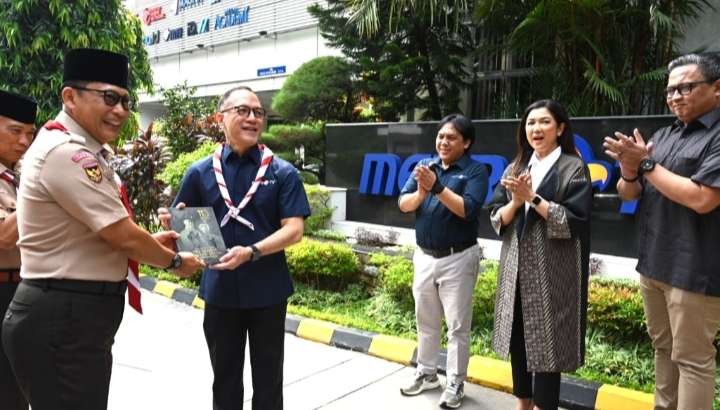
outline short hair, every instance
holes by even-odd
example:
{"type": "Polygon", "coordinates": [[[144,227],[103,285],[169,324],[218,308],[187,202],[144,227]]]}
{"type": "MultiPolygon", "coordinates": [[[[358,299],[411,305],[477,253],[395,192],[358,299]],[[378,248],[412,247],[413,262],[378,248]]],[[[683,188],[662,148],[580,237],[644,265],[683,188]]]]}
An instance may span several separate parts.
{"type": "Polygon", "coordinates": [[[457,113],[448,115],[439,121],[437,130],[438,132],[444,125],[448,123],[452,124],[455,129],[462,135],[463,140],[469,140],[470,144],[465,151],[467,152],[472,146],[475,140],[475,129],[470,119],[461,114],[457,113]]]}
{"type": "Polygon", "coordinates": [[[246,86],[236,86],[226,91],[221,97],[218,102],[217,107],[217,112],[221,111],[223,106],[227,100],[234,92],[241,91],[246,91],[250,92],[254,94],[254,92],[250,87],[246,86]]]}
{"type": "Polygon", "coordinates": [[[706,81],[713,82],[720,79],[720,53],[692,53],[680,56],[672,60],[668,65],[668,71],[671,71],[676,68],[688,65],[697,65],[699,70],[706,81]]]}

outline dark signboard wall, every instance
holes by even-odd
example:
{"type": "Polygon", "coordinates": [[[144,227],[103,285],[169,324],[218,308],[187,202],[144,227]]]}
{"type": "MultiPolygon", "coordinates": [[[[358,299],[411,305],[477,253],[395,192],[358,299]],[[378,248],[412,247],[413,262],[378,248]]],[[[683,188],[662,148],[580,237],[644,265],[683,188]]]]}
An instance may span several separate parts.
{"type": "MultiPolygon", "coordinates": [[[[437,124],[433,122],[416,123],[346,124],[334,124],[326,126],[326,185],[347,188],[347,220],[401,227],[414,227],[414,214],[402,214],[397,208],[397,192],[407,178],[409,171],[422,154],[433,155],[437,124]]],[[[578,118],[572,120],[572,127],[579,147],[593,175],[594,199],[592,217],[592,252],[635,257],[636,247],[634,204],[621,202],[617,196],[615,185],[619,176],[617,165],[603,153],[602,144],[603,138],[617,130],[627,134],[637,127],[647,139],[660,127],[670,124],[673,118],[669,116],[578,118]]],[[[491,174],[491,183],[496,183],[502,166],[512,160],[515,154],[515,135],[519,120],[474,121],[477,138],[471,150],[474,157],[487,165],[491,174]]],[[[483,238],[498,239],[490,227],[488,213],[483,212],[478,235],[483,238]]]]}

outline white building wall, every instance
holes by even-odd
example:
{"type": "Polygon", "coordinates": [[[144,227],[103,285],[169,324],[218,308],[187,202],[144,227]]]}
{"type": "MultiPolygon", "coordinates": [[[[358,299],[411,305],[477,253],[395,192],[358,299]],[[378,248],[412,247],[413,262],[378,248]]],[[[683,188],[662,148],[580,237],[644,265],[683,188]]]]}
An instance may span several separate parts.
{"type": "Polygon", "coordinates": [[[340,51],[329,48],[320,34],[316,20],[307,11],[308,6],[319,1],[315,0],[215,0],[195,1],[193,6],[183,9],[181,0],[134,0],[125,2],[142,20],[147,9],[159,9],[164,17],[148,24],[143,20],[143,33],[150,39],[154,33],[159,42],[147,46],[155,87],[155,94],[140,95],[141,127],[145,127],[163,113],[161,89],[173,87],[184,82],[197,88],[197,96],[217,96],[235,85],[246,85],[257,91],[275,91],[280,89],[285,79],[304,63],[319,56],[341,55],[340,51]],[[228,28],[215,28],[215,21],[217,16],[232,8],[249,9],[247,21],[228,28]],[[188,25],[193,22],[199,25],[203,19],[209,19],[209,31],[188,36],[188,25]],[[168,30],[183,28],[183,37],[173,40],[167,38],[168,30]],[[260,74],[259,69],[283,67],[277,74],[260,74]]]}
{"type": "MultiPolygon", "coordinates": [[[[189,85],[198,87],[198,96],[216,95],[236,84],[245,84],[258,91],[275,90],[279,89],[287,76],[293,72],[302,64],[316,57],[328,55],[340,55],[340,53],[326,46],[316,27],[279,34],[274,38],[258,38],[248,41],[241,41],[210,48],[206,47],[194,51],[152,59],[151,63],[155,84],[159,87],[168,88],[186,81],[189,85]],[[283,74],[258,77],[258,68],[285,66],[287,71],[283,74]]],[[[158,101],[162,96],[144,96],[144,101],[158,101]]]]}

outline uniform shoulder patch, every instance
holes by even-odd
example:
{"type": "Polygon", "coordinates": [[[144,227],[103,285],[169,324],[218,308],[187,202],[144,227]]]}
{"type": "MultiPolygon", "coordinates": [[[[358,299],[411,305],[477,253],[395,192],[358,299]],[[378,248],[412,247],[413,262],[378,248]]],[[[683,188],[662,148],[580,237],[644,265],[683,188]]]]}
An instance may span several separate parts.
{"type": "Polygon", "coordinates": [[[99,183],[102,182],[103,176],[98,162],[94,159],[90,159],[83,162],[81,165],[85,173],[89,180],[95,183],[99,183]]]}
{"type": "Polygon", "coordinates": [[[90,151],[83,149],[79,149],[72,155],[71,160],[76,163],[77,163],[86,159],[92,159],[94,160],[96,158],[94,154],[93,155],[90,151]]]}

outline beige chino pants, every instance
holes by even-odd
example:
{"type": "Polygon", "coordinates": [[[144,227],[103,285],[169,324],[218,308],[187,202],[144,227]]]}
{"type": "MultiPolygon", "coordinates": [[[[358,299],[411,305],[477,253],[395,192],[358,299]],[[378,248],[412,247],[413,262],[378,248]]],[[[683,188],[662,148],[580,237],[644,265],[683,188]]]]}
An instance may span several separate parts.
{"type": "Polygon", "coordinates": [[[414,297],[418,338],[418,348],[417,359],[419,372],[430,375],[436,373],[441,343],[442,320],[444,316],[448,329],[448,342],[446,372],[448,383],[463,383],[466,377],[469,358],[469,339],[471,327],[473,291],[476,283],[479,266],[480,252],[476,245],[461,252],[442,258],[434,258],[417,249],[413,256],[414,269],[413,292],[414,297]]]}
{"type": "Polygon", "coordinates": [[[720,298],[683,290],[641,275],[640,282],[648,331],[655,351],[655,373],[656,377],[655,410],[677,409],[684,410],[711,410],[715,391],[716,350],[713,344],[720,322],[720,298]]]}

